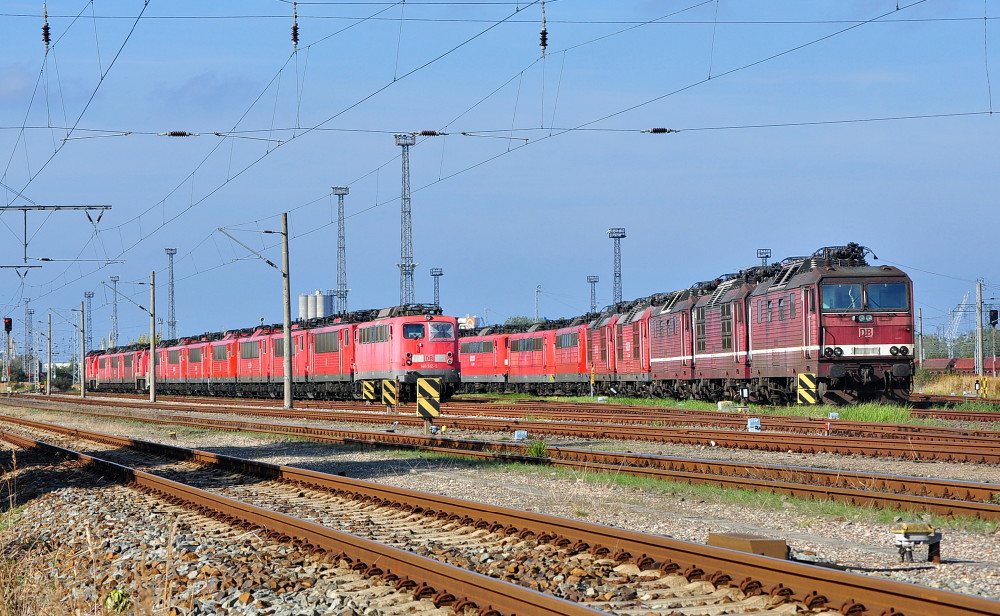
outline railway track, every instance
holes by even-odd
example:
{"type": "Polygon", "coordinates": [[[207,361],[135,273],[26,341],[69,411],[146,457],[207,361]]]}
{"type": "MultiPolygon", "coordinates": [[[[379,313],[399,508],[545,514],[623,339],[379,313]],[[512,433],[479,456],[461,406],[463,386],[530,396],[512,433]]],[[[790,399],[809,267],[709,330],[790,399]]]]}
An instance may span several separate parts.
{"type": "MultiPolygon", "coordinates": [[[[723,430],[666,427],[646,425],[623,425],[582,422],[550,422],[519,419],[471,418],[443,416],[435,419],[435,424],[449,428],[508,433],[525,428],[535,435],[554,435],[593,439],[602,438],[678,443],[703,446],[812,454],[817,453],[887,457],[916,460],[1000,464],[1000,450],[996,433],[988,433],[983,436],[967,435],[899,434],[895,439],[883,435],[865,438],[831,435],[827,433],[803,435],[778,433],[769,431],[755,433],[723,430]]],[[[331,420],[375,424],[392,424],[408,426],[423,426],[423,420],[414,416],[371,412],[284,410],[260,408],[231,408],[201,405],[156,404],[156,409],[215,414],[237,414],[266,417],[286,417],[317,420],[331,420]]],[[[150,409],[148,404],[129,401],[124,403],[116,402],[115,406],[139,409],[150,409]]],[[[35,404],[43,398],[10,398],[10,404],[35,404]]],[[[107,405],[109,401],[90,398],[80,403],[87,405],[107,405]]]]}
{"type": "MultiPolygon", "coordinates": [[[[664,427],[671,426],[708,426],[736,430],[745,430],[747,417],[760,417],[766,430],[803,434],[822,433],[833,436],[866,436],[876,438],[925,438],[955,441],[1000,438],[1000,431],[966,428],[865,422],[804,417],[794,417],[714,411],[599,404],[553,402],[532,400],[507,403],[462,401],[445,402],[441,411],[447,415],[531,420],[632,424],[664,427]]],[[[156,406],[170,410],[211,407],[222,408],[229,412],[236,408],[247,407],[245,414],[272,413],[276,416],[285,416],[319,419],[326,413],[352,411],[369,413],[380,407],[357,402],[336,402],[309,400],[296,401],[297,410],[279,409],[272,400],[206,398],[178,396],[161,397],[156,406]]],[[[1000,413],[941,410],[913,410],[915,417],[990,422],[1000,422],[1000,413]]],[[[102,395],[98,398],[72,398],[87,403],[107,397],[140,407],[149,407],[138,396],[131,394],[102,395]]],[[[52,399],[69,399],[66,395],[56,394],[52,399]]]]}
{"type": "MultiPolygon", "coordinates": [[[[832,500],[867,507],[873,506],[914,512],[995,520],[1000,519],[1000,484],[954,481],[770,465],[750,465],[730,462],[547,446],[544,458],[531,457],[531,445],[508,442],[475,441],[398,433],[351,431],[317,427],[219,420],[191,417],[155,417],[119,416],[96,413],[98,417],[140,419],[160,424],[212,430],[223,430],[303,436],[328,442],[415,448],[434,453],[505,462],[517,461],[563,467],[586,472],[635,475],[648,478],[785,494],[805,499],[832,500]]],[[[12,423],[21,421],[14,418],[4,418],[12,423]]]]}
{"type": "MultiPolygon", "coordinates": [[[[24,448],[42,448],[84,461],[102,473],[118,476],[175,502],[189,504],[208,514],[264,529],[311,549],[332,553],[368,574],[385,578],[458,611],[475,604],[482,614],[640,614],[695,610],[700,613],[820,614],[918,616],[930,615],[979,616],[998,613],[998,602],[775,559],[693,544],[544,515],[500,508],[305,471],[77,430],[70,438],[77,447],[113,454],[123,465],[5,432],[2,438],[24,448]],[[553,574],[559,570],[574,576],[581,603],[534,591],[532,586],[557,594],[569,591],[553,574]],[[479,569],[520,583],[516,586],[465,569],[479,569]],[[211,493],[197,487],[198,482],[212,485],[211,493]],[[707,609],[693,608],[711,601],[716,605],[707,609]],[[433,560],[458,561],[458,567],[433,560]],[[349,526],[351,535],[334,528],[349,526]],[[141,467],[156,468],[156,476],[141,467]],[[184,483],[169,480],[172,474],[184,483]]],[[[43,423],[30,429],[47,432],[43,423]]]]}

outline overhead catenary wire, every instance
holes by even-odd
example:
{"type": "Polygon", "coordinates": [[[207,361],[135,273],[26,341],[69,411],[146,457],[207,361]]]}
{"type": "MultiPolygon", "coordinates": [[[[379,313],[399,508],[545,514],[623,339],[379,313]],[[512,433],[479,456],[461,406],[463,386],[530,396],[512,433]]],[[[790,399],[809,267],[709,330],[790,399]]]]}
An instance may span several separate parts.
{"type": "MultiPolygon", "coordinates": [[[[605,129],[598,127],[568,127],[566,131],[583,130],[617,130],[615,129],[605,129]]],[[[696,128],[692,127],[684,130],[718,130],[724,128],[741,128],[739,127],[702,127],[696,128]]],[[[162,209],[164,202],[162,200],[158,204],[162,209]]],[[[317,128],[314,130],[328,130],[323,128],[317,128]]],[[[338,130],[336,129],[330,128],[329,130],[338,130]]],[[[802,125],[807,124],[811,124],[809,123],[803,123],[802,125]]],[[[377,195],[376,197],[376,203],[378,200],[377,195]]],[[[761,127],[766,125],[757,125],[761,127]]],[[[389,133],[394,131],[385,131],[389,133]]],[[[533,129],[525,129],[529,131],[533,129]]],[[[630,129],[634,131],[638,129],[630,129]]],[[[789,125],[796,125],[794,124],[786,124],[789,125]]],[[[487,130],[482,132],[488,132],[487,130]]],[[[234,134],[229,136],[235,136],[234,134]]],[[[193,199],[191,203],[194,203],[193,199]]]]}
{"type": "MultiPolygon", "coordinates": [[[[489,159],[482,161],[453,174],[439,179],[440,182],[463,172],[479,166],[497,158],[496,156],[489,159]]],[[[579,130],[600,130],[602,129],[584,126],[583,126],[581,127],[573,127],[566,129],[566,131],[579,130]]],[[[373,209],[378,206],[393,201],[393,199],[380,204],[376,196],[376,204],[371,207],[366,209],[365,211],[373,209]]],[[[321,130],[323,127],[314,127],[314,130],[321,130]]],[[[421,187],[416,190],[418,190],[425,187],[421,187]]],[[[357,214],[352,214],[353,216],[357,214]]],[[[760,63],[758,62],[753,64],[760,63]]]]}

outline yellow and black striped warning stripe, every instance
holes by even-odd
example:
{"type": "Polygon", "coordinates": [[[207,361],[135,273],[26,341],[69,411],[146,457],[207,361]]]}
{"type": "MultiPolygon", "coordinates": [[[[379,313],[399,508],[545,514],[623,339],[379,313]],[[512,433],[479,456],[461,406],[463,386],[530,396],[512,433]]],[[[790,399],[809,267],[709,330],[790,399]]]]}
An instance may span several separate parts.
{"type": "Polygon", "coordinates": [[[443,379],[439,378],[417,378],[417,415],[428,419],[440,416],[440,408],[443,385],[443,379]]]}
{"type": "Polygon", "coordinates": [[[375,381],[367,380],[362,381],[362,396],[365,401],[369,401],[374,402],[375,398],[375,381]]]}
{"type": "Polygon", "coordinates": [[[381,392],[382,404],[391,407],[396,406],[398,398],[397,381],[386,379],[382,381],[382,388],[381,392]]]}
{"type": "Polygon", "coordinates": [[[799,405],[815,405],[819,403],[819,397],[817,393],[817,379],[815,373],[798,373],[797,400],[799,405]]]}

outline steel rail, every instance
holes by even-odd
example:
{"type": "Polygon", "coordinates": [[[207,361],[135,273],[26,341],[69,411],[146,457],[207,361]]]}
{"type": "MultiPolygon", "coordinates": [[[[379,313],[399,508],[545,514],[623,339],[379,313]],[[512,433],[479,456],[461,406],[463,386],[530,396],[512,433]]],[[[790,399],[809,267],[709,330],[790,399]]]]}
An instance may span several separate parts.
{"type": "MultiPolygon", "coordinates": [[[[517,533],[624,561],[633,560],[643,569],[655,568],[720,585],[733,585],[750,594],[766,593],[799,601],[812,609],[833,608],[848,616],[940,616],[995,616],[1000,613],[1000,602],[804,564],[686,542],[542,514],[507,509],[313,472],[151,443],[145,445],[236,469],[258,468],[267,477],[354,492],[358,498],[378,499],[379,503],[429,515],[443,515],[496,532],[517,533]]],[[[0,432],[2,437],[21,446],[37,446],[73,457],[156,493],[243,520],[269,529],[281,537],[286,537],[369,564],[368,572],[397,579],[397,584],[425,582],[417,591],[434,595],[437,601],[454,603],[458,597],[471,597],[470,604],[483,605],[484,592],[491,599],[485,604],[500,614],[596,614],[588,608],[356,537],[174,482],[52,445],[0,432]]]]}
{"type": "MultiPolygon", "coordinates": [[[[810,500],[820,499],[844,502],[863,507],[875,506],[948,516],[963,516],[989,520],[1000,520],[1000,505],[993,501],[1000,492],[1000,485],[852,472],[771,465],[747,465],[743,463],[555,447],[546,447],[546,458],[531,457],[525,444],[476,441],[420,436],[240,422],[236,425],[210,420],[152,418],[153,423],[208,429],[222,428],[266,434],[296,434],[330,442],[407,447],[444,455],[455,455],[493,461],[519,462],[569,468],[577,471],[629,475],[656,479],[784,494],[810,500]]],[[[19,418],[0,416],[3,421],[95,440],[123,447],[126,442],[111,440],[106,435],[19,418]]]]}
{"type": "MultiPolygon", "coordinates": [[[[528,429],[536,435],[557,435],[570,437],[665,442],[702,446],[811,454],[826,453],[934,461],[963,462],[983,464],[1000,464],[1000,439],[988,439],[956,446],[943,442],[903,439],[870,439],[830,436],[813,437],[767,432],[756,433],[686,428],[667,428],[569,422],[544,422],[480,418],[474,419],[447,417],[437,417],[434,422],[440,426],[478,431],[512,432],[521,429],[528,429]]],[[[386,423],[423,427],[424,420],[413,415],[337,412],[309,418],[364,423],[386,423]]],[[[255,416],[274,416],[273,412],[254,409],[193,408],[186,406],[179,410],[219,414],[241,414],[255,416]]],[[[8,399],[7,404],[29,406],[33,403],[8,399]]],[[[149,405],[125,404],[119,406],[148,409],[149,405]]],[[[157,406],[157,410],[178,410],[174,407],[157,406]]],[[[103,405],[120,405],[103,401],[103,405]]]]}
{"type": "MultiPolygon", "coordinates": [[[[1000,438],[1000,431],[950,427],[835,420],[823,418],[774,416],[758,413],[748,413],[600,404],[526,401],[488,404],[450,401],[441,405],[446,414],[514,419],[633,424],[647,424],[683,426],[708,426],[744,429],[747,417],[758,417],[764,420],[766,429],[796,433],[919,439],[930,437],[935,440],[961,442],[1000,438]]],[[[300,406],[316,410],[284,410],[267,400],[241,399],[195,398],[206,402],[199,403],[182,396],[168,396],[175,403],[161,406],[172,410],[183,410],[194,406],[223,408],[232,413],[233,405],[227,406],[225,401],[247,407],[246,414],[322,419],[325,414],[350,410],[371,412],[376,407],[357,402],[300,401],[300,406]]],[[[982,421],[1000,421],[1000,413],[985,413],[980,415],[982,421]]],[[[122,393],[111,398],[131,400],[136,397],[122,393]]],[[[934,416],[926,412],[913,410],[914,415],[920,417],[934,416]]],[[[138,402],[125,402],[123,406],[143,406],[138,402]]],[[[974,419],[961,411],[960,419],[974,419]]],[[[98,400],[90,399],[86,404],[101,404],[98,400]]]]}
{"type": "MultiPolygon", "coordinates": [[[[171,501],[191,507],[203,514],[230,522],[265,529],[278,541],[294,540],[306,551],[319,550],[335,554],[364,570],[366,575],[380,576],[400,588],[410,588],[416,597],[432,597],[436,606],[453,605],[459,613],[466,606],[481,608],[479,614],[520,616],[549,615],[592,616],[603,613],[572,602],[427,558],[384,544],[358,537],[324,526],[236,500],[62,447],[0,431],[0,438],[26,449],[40,449],[55,455],[77,460],[90,469],[116,477],[123,482],[171,501]]],[[[240,464],[252,463],[243,459],[240,464]]]]}

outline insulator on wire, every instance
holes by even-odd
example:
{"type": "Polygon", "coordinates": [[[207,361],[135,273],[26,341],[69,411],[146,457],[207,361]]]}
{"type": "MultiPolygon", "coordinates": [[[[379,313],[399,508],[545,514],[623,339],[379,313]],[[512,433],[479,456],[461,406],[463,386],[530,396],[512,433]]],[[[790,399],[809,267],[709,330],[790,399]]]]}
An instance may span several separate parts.
{"type": "Polygon", "coordinates": [[[51,40],[50,33],[50,27],[47,20],[47,8],[45,4],[43,4],[43,20],[42,35],[42,39],[45,45],[47,51],[49,48],[51,40]]]}
{"type": "Polygon", "coordinates": [[[652,128],[643,130],[640,132],[655,134],[659,134],[674,133],[679,132],[678,130],[669,128],[658,127],[656,128],[652,128]]]}
{"type": "Polygon", "coordinates": [[[418,133],[421,136],[440,136],[444,134],[442,133],[437,132],[439,131],[432,130],[423,130],[418,133]]]}
{"type": "Polygon", "coordinates": [[[295,47],[297,48],[299,40],[298,32],[299,28],[297,22],[297,2],[293,2],[293,23],[292,30],[291,39],[295,47]]]}
{"type": "Polygon", "coordinates": [[[543,57],[546,53],[547,49],[547,34],[546,23],[545,6],[545,2],[546,1],[542,0],[541,5],[541,16],[542,18],[540,36],[540,45],[543,57]]]}

